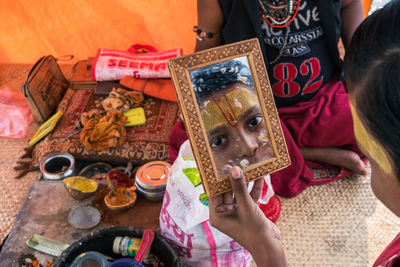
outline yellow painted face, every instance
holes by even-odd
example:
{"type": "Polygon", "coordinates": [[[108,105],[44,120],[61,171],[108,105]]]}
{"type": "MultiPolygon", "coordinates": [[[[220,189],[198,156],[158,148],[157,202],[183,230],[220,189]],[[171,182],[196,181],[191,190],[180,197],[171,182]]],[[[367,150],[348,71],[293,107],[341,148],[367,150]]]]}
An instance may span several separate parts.
{"type": "Polygon", "coordinates": [[[353,118],[354,130],[355,136],[359,144],[380,167],[384,171],[386,175],[394,174],[392,165],[387,154],[384,149],[381,145],[367,130],[364,126],[357,114],[356,110],[350,101],[350,105],[353,118]]]}
{"type": "Polygon", "coordinates": [[[248,89],[244,88],[239,88],[229,92],[218,98],[213,99],[209,101],[201,111],[202,119],[206,129],[207,133],[223,125],[234,127],[238,124],[238,118],[247,111],[255,106],[259,105],[258,99],[256,95],[251,93],[248,89]]]}

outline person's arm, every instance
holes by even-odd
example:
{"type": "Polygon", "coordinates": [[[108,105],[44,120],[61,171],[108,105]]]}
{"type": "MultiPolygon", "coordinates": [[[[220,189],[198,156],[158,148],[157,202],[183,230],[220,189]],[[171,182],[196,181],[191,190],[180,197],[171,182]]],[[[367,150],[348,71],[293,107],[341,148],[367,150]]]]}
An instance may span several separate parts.
{"type": "Polygon", "coordinates": [[[205,38],[201,41],[196,38],[196,46],[195,51],[200,51],[205,49],[214,47],[218,46],[222,44],[221,30],[223,25],[223,18],[222,11],[218,2],[218,0],[198,0],[197,6],[198,18],[198,28],[205,32],[210,32],[214,34],[218,34],[220,35],[212,38],[205,38]]]}
{"type": "Polygon", "coordinates": [[[361,0],[343,0],[341,9],[342,29],[342,38],[345,49],[349,44],[354,32],[359,24],[361,23],[364,18],[363,9],[362,5],[361,0]]]}
{"type": "Polygon", "coordinates": [[[261,195],[263,179],[255,180],[251,193],[248,192],[247,185],[240,167],[234,167],[230,169],[230,178],[232,186],[232,191],[218,196],[209,198],[210,224],[214,227],[231,237],[250,252],[258,266],[287,266],[286,260],[279,230],[271,221],[267,219],[256,203],[261,195]]]}

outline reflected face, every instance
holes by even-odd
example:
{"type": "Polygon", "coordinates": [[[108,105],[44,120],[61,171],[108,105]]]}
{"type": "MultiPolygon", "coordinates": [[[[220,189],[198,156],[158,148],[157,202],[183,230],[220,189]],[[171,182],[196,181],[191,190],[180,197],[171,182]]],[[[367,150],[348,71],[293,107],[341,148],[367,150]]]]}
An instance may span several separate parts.
{"type": "Polygon", "coordinates": [[[360,149],[369,159],[371,167],[371,186],[374,193],[379,200],[388,208],[398,216],[400,216],[400,182],[396,175],[393,161],[389,154],[377,140],[372,136],[362,120],[359,116],[358,108],[356,104],[354,92],[350,96],[350,101],[352,109],[355,136],[360,149]]]}
{"type": "Polygon", "coordinates": [[[271,146],[269,141],[267,129],[262,115],[257,96],[252,91],[252,87],[240,83],[236,83],[217,93],[206,99],[205,103],[201,109],[202,117],[204,123],[207,131],[207,135],[217,169],[220,177],[226,175],[223,170],[224,165],[239,166],[244,169],[254,164],[273,157],[271,146]]]}

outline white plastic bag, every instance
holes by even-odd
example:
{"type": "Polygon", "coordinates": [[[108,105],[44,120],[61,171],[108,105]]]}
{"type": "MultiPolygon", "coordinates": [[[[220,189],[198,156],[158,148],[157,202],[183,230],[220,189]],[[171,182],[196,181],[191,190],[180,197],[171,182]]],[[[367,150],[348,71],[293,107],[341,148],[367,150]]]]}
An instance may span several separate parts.
{"type": "Polygon", "coordinates": [[[0,89],[0,136],[10,137],[15,138],[22,138],[26,135],[29,124],[33,121],[33,117],[29,108],[28,104],[25,99],[22,93],[20,92],[13,91],[7,88],[2,88],[4,89],[0,89]]]}
{"type": "MultiPolygon", "coordinates": [[[[192,170],[197,168],[190,145],[188,140],[181,146],[179,154],[171,169],[167,184],[160,216],[160,227],[162,235],[172,243],[180,254],[182,263],[187,266],[250,266],[251,261],[251,257],[249,253],[232,239],[218,230],[212,227],[209,222],[209,211],[208,207],[200,201],[200,196],[205,193],[202,185],[191,181],[183,170],[192,170]]],[[[268,192],[267,195],[268,199],[272,194],[268,192]]],[[[262,201],[267,204],[267,198],[262,201]]],[[[252,183],[248,189],[251,190],[252,183]]]]}

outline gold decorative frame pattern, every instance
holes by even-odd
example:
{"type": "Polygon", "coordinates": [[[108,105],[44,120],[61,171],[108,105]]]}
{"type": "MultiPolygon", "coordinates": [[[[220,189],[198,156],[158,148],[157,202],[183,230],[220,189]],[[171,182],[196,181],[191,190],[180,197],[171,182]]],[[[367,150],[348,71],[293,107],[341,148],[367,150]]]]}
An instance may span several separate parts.
{"type": "Polygon", "coordinates": [[[177,95],[179,104],[184,120],[185,125],[202,180],[203,187],[208,196],[213,196],[221,194],[232,189],[231,188],[229,177],[218,178],[215,164],[213,160],[211,149],[209,145],[205,129],[190,78],[189,71],[195,69],[240,57],[246,56],[248,60],[253,80],[254,86],[256,90],[265,122],[270,138],[271,147],[274,153],[274,157],[265,161],[252,165],[243,170],[247,183],[271,173],[282,169],[290,165],[290,160],[287,149],[268,76],[259,43],[257,38],[248,40],[239,42],[201,51],[193,54],[175,58],[169,60],[168,65],[177,95]]]}

